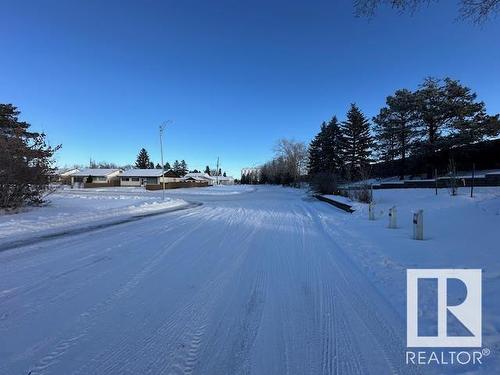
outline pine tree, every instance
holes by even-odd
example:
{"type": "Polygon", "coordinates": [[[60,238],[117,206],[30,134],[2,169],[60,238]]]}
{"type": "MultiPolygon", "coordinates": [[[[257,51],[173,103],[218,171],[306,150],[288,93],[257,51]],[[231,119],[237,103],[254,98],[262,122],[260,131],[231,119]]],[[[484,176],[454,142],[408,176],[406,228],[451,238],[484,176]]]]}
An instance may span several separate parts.
{"type": "Polygon", "coordinates": [[[136,160],[135,167],[141,169],[148,169],[150,166],[150,160],[148,152],[143,148],[142,148],[139,153],[136,160]]]}
{"type": "Polygon", "coordinates": [[[207,165],[204,172],[205,173],[209,175],[211,175],[211,171],[209,166],[207,165]]]}
{"type": "Polygon", "coordinates": [[[50,190],[50,184],[53,171],[53,155],[62,146],[51,147],[46,145],[45,134],[29,131],[30,124],[20,121],[18,117],[20,113],[15,106],[8,104],[0,104],[0,208],[13,209],[28,204],[43,204],[45,193],[50,190]]]}
{"type": "Polygon", "coordinates": [[[500,130],[499,115],[490,116],[486,114],[485,102],[476,102],[477,94],[473,92],[470,88],[464,86],[458,81],[447,78],[444,81],[447,106],[451,114],[451,129],[449,139],[452,146],[456,146],[465,145],[482,141],[486,138],[498,136],[500,130]]]}
{"type": "Polygon", "coordinates": [[[321,130],[320,131],[311,142],[308,149],[308,175],[313,176],[319,173],[323,170],[323,155],[322,153],[323,141],[326,131],[326,124],[324,121],[321,126],[321,130]]]}
{"type": "Polygon", "coordinates": [[[344,161],[346,165],[346,171],[348,179],[355,179],[360,178],[362,173],[366,170],[370,161],[372,142],[370,134],[370,126],[369,122],[364,115],[355,104],[351,104],[351,107],[347,114],[347,119],[341,126],[343,143],[342,152],[344,161]]]}
{"type": "Polygon", "coordinates": [[[227,177],[225,170],[223,173],[223,177],[227,177]]]}
{"type": "Polygon", "coordinates": [[[427,165],[427,175],[431,177],[435,164],[435,153],[439,150],[446,149],[450,150],[454,146],[467,144],[479,141],[489,136],[494,136],[500,132],[500,124],[497,116],[487,116],[484,102],[476,102],[477,95],[458,81],[446,78],[444,80],[430,77],[425,80],[415,94],[416,98],[416,106],[418,113],[418,119],[423,137],[417,144],[416,151],[419,156],[427,165]]]}
{"type": "Polygon", "coordinates": [[[148,167],[148,169],[154,169],[155,167],[154,163],[151,161],[150,160],[148,167]]]}
{"type": "Polygon", "coordinates": [[[157,169],[162,169],[162,167],[158,162],[155,167],[157,169]]]}
{"type": "Polygon", "coordinates": [[[179,172],[180,176],[184,176],[188,171],[188,167],[186,162],[184,161],[186,160],[181,160],[180,164],[179,165],[179,172]]]}
{"type": "Polygon", "coordinates": [[[408,90],[403,89],[395,92],[393,96],[386,97],[386,107],[382,108],[377,116],[372,120],[375,124],[375,131],[377,143],[376,147],[382,159],[389,161],[393,161],[396,157],[399,158],[399,170],[400,178],[403,179],[406,172],[406,159],[412,147],[417,134],[417,116],[415,95],[408,90]]]}
{"type": "Polygon", "coordinates": [[[180,164],[178,160],[175,160],[173,164],[172,169],[176,174],[180,175],[181,170],[180,169],[180,164]]]}
{"type": "Polygon", "coordinates": [[[166,162],[164,166],[164,169],[167,171],[171,169],[171,166],[169,162],[166,162]]]}
{"type": "Polygon", "coordinates": [[[325,129],[322,139],[322,158],[324,166],[324,171],[333,174],[340,175],[343,168],[343,152],[342,148],[344,143],[341,128],[336,116],[334,116],[328,123],[325,129]]]}

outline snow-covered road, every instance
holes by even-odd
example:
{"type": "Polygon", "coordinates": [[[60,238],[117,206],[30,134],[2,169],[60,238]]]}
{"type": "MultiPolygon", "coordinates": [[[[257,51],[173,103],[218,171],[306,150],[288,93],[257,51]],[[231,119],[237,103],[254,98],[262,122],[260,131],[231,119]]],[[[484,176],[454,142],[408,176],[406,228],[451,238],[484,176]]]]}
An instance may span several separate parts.
{"type": "Polygon", "coordinates": [[[60,238],[0,253],[0,374],[218,374],[406,374],[412,372],[404,363],[404,322],[331,236],[317,215],[348,215],[323,203],[308,199],[304,192],[279,188],[258,188],[245,194],[195,196],[203,205],[199,207],[152,217],[87,233],[60,238]]]}

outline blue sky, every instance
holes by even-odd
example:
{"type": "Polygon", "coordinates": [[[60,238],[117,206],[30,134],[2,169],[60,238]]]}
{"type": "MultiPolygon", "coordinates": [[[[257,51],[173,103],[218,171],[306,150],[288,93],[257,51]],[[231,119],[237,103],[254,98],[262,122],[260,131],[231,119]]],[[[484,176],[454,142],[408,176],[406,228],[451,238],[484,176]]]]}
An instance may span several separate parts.
{"type": "Polygon", "coordinates": [[[335,114],[342,120],[350,102],[356,102],[367,115],[374,116],[389,94],[400,87],[414,88],[426,76],[451,76],[472,87],[486,103],[489,112],[500,112],[500,17],[480,27],[456,20],[457,10],[456,1],[444,1],[421,10],[412,16],[382,8],[373,20],[354,18],[351,1],[110,1],[84,0],[44,1],[0,0],[3,15],[0,30],[2,54],[0,61],[0,103],[15,103],[22,111],[22,118],[47,133],[52,144],[64,144],[57,158],[59,164],[88,163],[89,158],[122,164],[133,163],[139,148],[146,147],[155,162],[159,161],[158,125],[167,118],[175,121],[166,132],[166,160],[186,159],[190,168],[213,166],[220,155],[222,168],[238,178],[240,167],[256,165],[270,158],[275,141],[283,136],[308,142],[318,130],[321,122],[335,114]]]}

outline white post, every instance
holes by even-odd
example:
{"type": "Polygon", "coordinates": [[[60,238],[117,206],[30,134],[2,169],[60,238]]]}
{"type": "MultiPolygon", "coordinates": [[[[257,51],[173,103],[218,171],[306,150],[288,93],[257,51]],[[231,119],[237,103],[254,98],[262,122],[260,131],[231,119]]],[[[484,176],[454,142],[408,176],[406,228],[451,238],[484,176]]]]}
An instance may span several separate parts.
{"type": "Polygon", "coordinates": [[[389,228],[394,229],[398,228],[397,227],[397,213],[396,206],[393,206],[393,207],[389,209],[389,228]]]}
{"type": "Polygon", "coordinates": [[[370,202],[369,207],[369,220],[375,220],[375,204],[374,202],[370,202]]]}
{"type": "Polygon", "coordinates": [[[413,214],[413,225],[414,239],[417,240],[422,240],[424,239],[423,230],[423,210],[418,210],[417,212],[413,214]]]}

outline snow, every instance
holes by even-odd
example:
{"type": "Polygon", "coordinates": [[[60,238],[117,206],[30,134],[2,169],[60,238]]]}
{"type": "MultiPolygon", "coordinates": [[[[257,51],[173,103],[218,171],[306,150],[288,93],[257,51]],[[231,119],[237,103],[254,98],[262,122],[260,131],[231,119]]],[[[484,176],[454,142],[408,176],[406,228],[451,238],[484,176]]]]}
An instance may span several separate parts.
{"type": "Polygon", "coordinates": [[[161,169],[129,169],[120,174],[120,177],[160,177],[165,172],[161,169]]]}
{"type": "MultiPolygon", "coordinates": [[[[468,188],[460,188],[458,196],[452,197],[447,189],[439,189],[437,197],[433,189],[408,189],[374,190],[376,221],[368,221],[368,205],[354,202],[353,207],[356,211],[350,215],[340,215],[320,214],[321,220],[338,243],[342,242],[346,252],[361,266],[377,288],[391,301],[401,317],[405,318],[406,296],[406,268],[479,268],[483,270],[483,346],[498,354],[500,350],[500,301],[498,297],[500,289],[500,239],[498,232],[500,225],[500,188],[475,187],[473,199],[468,188]],[[424,210],[424,241],[413,241],[412,213],[420,209],[424,210]],[[396,205],[399,229],[388,229],[388,209],[396,205]]],[[[489,359],[480,373],[490,374],[500,372],[500,361],[498,357],[489,359]]]]}
{"type": "Polygon", "coordinates": [[[333,200],[344,204],[351,205],[351,206],[356,202],[353,202],[350,198],[338,195],[322,195],[325,197],[333,200]]]}
{"type": "Polygon", "coordinates": [[[90,175],[90,176],[103,177],[107,176],[116,172],[120,172],[122,170],[120,169],[114,169],[96,168],[90,169],[92,168],[86,168],[88,169],[83,169],[73,174],[73,176],[78,177],[86,177],[90,175]]]}
{"type": "MultiPolygon", "coordinates": [[[[197,207],[144,218],[140,220],[76,235],[61,237],[0,252],[0,374],[161,374],[182,373],[205,374],[428,374],[434,369],[410,367],[404,363],[406,268],[442,267],[484,268],[484,343],[493,353],[480,368],[447,366],[433,373],[468,373],[491,374],[499,372],[499,315],[500,262],[497,231],[500,226],[500,189],[476,188],[476,198],[468,198],[464,189],[458,197],[450,197],[444,189],[435,198],[433,190],[378,190],[373,192],[377,203],[378,221],[367,221],[367,205],[354,202],[355,213],[350,214],[308,196],[304,190],[259,186],[216,186],[207,188],[167,190],[167,198],[204,203],[197,207]],[[411,211],[424,208],[426,241],[411,240],[411,211]],[[397,204],[400,229],[387,229],[387,208],[397,204]]],[[[111,188],[63,192],[76,197],[60,197],[61,211],[66,200],[79,207],[109,205],[109,209],[123,200],[123,206],[156,202],[162,192],[146,192],[140,189],[111,188]]],[[[32,210],[50,218],[48,207],[32,210]]]]}
{"type": "Polygon", "coordinates": [[[5,239],[23,238],[27,236],[51,233],[77,226],[83,227],[91,223],[114,220],[183,206],[187,204],[184,200],[168,198],[163,202],[159,194],[150,194],[142,189],[117,188],[115,189],[66,189],[60,190],[48,197],[50,202],[47,206],[30,208],[21,213],[0,215],[0,240],[5,239]]]}

